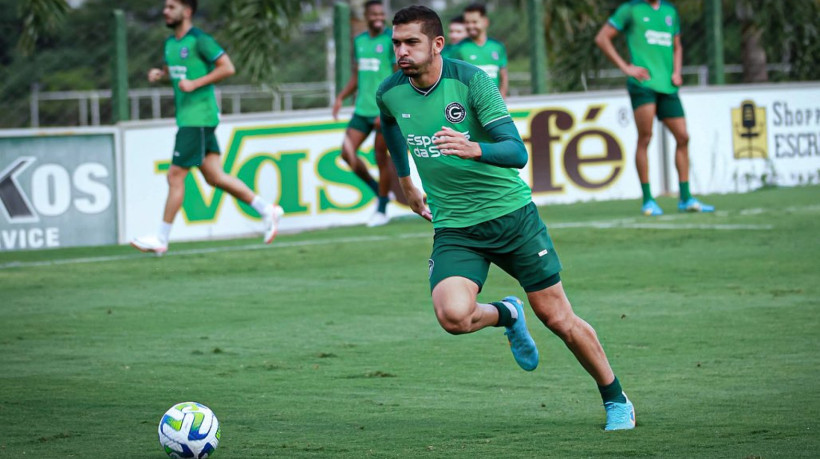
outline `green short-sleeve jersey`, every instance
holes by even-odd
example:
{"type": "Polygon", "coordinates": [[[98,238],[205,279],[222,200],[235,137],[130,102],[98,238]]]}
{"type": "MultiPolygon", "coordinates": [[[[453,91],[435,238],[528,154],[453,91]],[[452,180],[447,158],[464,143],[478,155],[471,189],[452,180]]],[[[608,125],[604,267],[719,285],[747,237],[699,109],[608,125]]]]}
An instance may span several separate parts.
{"type": "Polygon", "coordinates": [[[433,143],[434,134],[444,126],[466,134],[473,142],[494,142],[487,129],[499,124],[513,122],[499,91],[487,74],[475,66],[457,60],[443,59],[442,75],[436,84],[426,89],[416,88],[400,70],[382,83],[377,94],[377,101],[384,117],[396,120],[418,171],[433,217],[434,228],[459,228],[478,224],[507,214],[531,202],[531,191],[516,169],[502,167],[449,155],[442,155],[433,143]]]}
{"type": "Polygon", "coordinates": [[[483,46],[480,46],[470,38],[466,38],[457,44],[454,48],[449,57],[465,61],[478,67],[486,72],[491,78],[495,82],[496,86],[500,86],[500,70],[507,67],[507,55],[505,46],[500,42],[491,38],[487,39],[483,46]]]}
{"type": "Polygon", "coordinates": [[[609,19],[608,23],[619,31],[625,34],[633,65],[646,68],[649,72],[650,79],[642,82],[630,77],[631,83],[646,87],[657,92],[669,94],[677,92],[678,88],[670,81],[674,70],[674,38],[680,34],[680,22],[677,10],[671,3],[661,0],[657,9],[644,0],[632,0],[621,5],[609,19]]]}
{"type": "Polygon", "coordinates": [[[392,45],[392,29],[387,28],[380,34],[372,38],[367,30],[354,39],[354,56],[358,71],[358,85],[356,101],[354,112],[359,115],[366,117],[374,117],[379,115],[379,110],[376,104],[375,95],[379,85],[382,81],[393,73],[393,65],[396,61],[392,45]]]}
{"type": "Polygon", "coordinates": [[[179,80],[193,80],[206,75],[214,68],[214,62],[225,52],[214,39],[197,28],[193,27],[178,41],[173,34],[165,42],[164,54],[175,96],[176,119],[178,126],[195,127],[193,126],[212,127],[219,123],[219,115],[213,85],[207,85],[188,93],[179,90],[179,80]]]}
{"type": "Polygon", "coordinates": [[[453,56],[454,48],[458,45],[452,44],[446,44],[442,50],[440,55],[444,58],[452,58],[453,56]]]}

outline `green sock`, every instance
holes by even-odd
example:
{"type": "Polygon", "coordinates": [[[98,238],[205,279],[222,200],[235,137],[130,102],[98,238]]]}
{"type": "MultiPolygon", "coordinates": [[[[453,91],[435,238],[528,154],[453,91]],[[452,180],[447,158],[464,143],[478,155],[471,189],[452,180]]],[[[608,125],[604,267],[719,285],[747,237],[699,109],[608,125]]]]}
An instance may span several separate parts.
{"type": "Polygon", "coordinates": [[[641,183],[641,187],[643,195],[643,203],[644,205],[649,202],[653,200],[653,198],[650,189],[650,184],[648,183],[641,183]]]}
{"type": "Polygon", "coordinates": [[[501,302],[494,302],[489,304],[493,306],[498,310],[499,318],[498,323],[494,326],[499,327],[503,326],[506,327],[511,327],[514,322],[510,309],[506,305],[501,302]]]}
{"type": "Polygon", "coordinates": [[[626,403],[626,398],[622,390],[619,380],[615,377],[614,381],[610,384],[606,386],[597,386],[600,392],[604,403],[612,402],[621,403],[626,403]]]}
{"type": "Polygon", "coordinates": [[[682,201],[686,201],[692,198],[689,187],[689,183],[688,181],[686,182],[680,182],[679,186],[680,188],[680,200],[682,201]]]}
{"type": "Polygon", "coordinates": [[[378,199],[378,204],[377,211],[381,213],[386,213],[386,207],[389,202],[389,198],[386,196],[379,196],[378,199]]]}
{"type": "Polygon", "coordinates": [[[378,196],[379,192],[379,187],[378,183],[375,179],[371,178],[368,180],[366,180],[367,185],[371,188],[374,193],[378,196]]]}

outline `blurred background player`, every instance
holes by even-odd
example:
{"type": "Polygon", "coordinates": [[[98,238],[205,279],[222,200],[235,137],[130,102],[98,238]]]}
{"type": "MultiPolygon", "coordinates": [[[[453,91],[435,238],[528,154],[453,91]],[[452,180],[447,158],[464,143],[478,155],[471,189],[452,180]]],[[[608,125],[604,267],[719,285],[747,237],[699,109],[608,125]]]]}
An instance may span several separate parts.
{"type": "Polygon", "coordinates": [[[503,98],[507,98],[509,85],[507,67],[507,56],[506,49],[503,43],[488,37],[487,32],[489,25],[486,8],[483,4],[474,3],[467,6],[464,10],[463,16],[468,36],[451,52],[451,58],[463,60],[477,66],[486,72],[496,84],[503,98]]]}
{"type": "Polygon", "coordinates": [[[344,160],[358,177],[367,184],[378,197],[377,208],[367,224],[368,228],[388,224],[389,219],[386,214],[393,172],[381,131],[375,96],[379,83],[396,70],[391,38],[391,30],[385,27],[385,13],[381,0],[370,0],[364,4],[364,14],[368,30],[354,38],[354,57],[350,80],[335,99],[332,114],[334,119],[338,119],[338,114],[344,99],[356,92],[356,101],[353,115],[347,127],[342,147],[342,156],[344,160]],[[358,151],[367,136],[375,129],[374,149],[379,173],[379,182],[371,176],[365,163],[358,155],[358,151]]]}
{"type": "Polygon", "coordinates": [[[452,57],[453,48],[467,37],[467,31],[463,15],[459,15],[451,19],[448,28],[448,32],[447,43],[441,53],[442,57],[448,58],[452,57]]]}
{"type": "Polygon", "coordinates": [[[652,135],[654,116],[658,118],[672,133],[676,141],[675,163],[679,178],[679,211],[694,212],[714,212],[714,207],[702,203],[691,195],[689,184],[688,134],[682,105],[677,91],[682,82],[681,70],[683,53],[680,35],[680,23],[677,9],[668,2],[661,0],[632,0],[621,5],[597,34],[595,41],[607,57],[628,76],[627,87],[630,96],[638,134],[635,162],[643,193],[642,214],[649,216],[658,216],[664,213],[651,195],[647,151],[652,135]],[[613,44],[613,40],[621,31],[625,34],[632,62],[628,64],[620,55],[613,44]]]}
{"type": "Polygon", "coordinates": [[[173,29],[173,34],[165,41],[164,54],[166,65],[161,69],[155,68],[148,71],[148,80],[153,83],[169,76],[174,90],[177,123],[178,127],[171,166],[167,174],[169,188],[163,218],[156,235],[137,237],[130,244],[141,251],[162,254],[167,251],[169,235],[175,218],[182,204],[185,193],[185,180],[191,167],[198,167],[209,185],[222,189],[238,199],[252,206],[261,215],[265,226],[263,242],[271,243],[276,234],[278,219],[283,213],[282,208],[269,203],[254,193],[239,179],[225,173],[219,158],[219,148],[214,131],[220,119],[213,84],[234,74],[235,70],[230,58],[213,38],[192,25],[192,17],[197,8],[197,0],[165,0],[163,14],[167,27],[173,29]]]}
{"type": "Polygon", "coordinates": [[[540,218],[529,188],[517,171],[526,165],[528,154],[499,91],[486,73],[469,63],[439,57],[444,44],[442,23],[434,11],[422,6],[411,6],[397,12],[393,21],[393,43],[401,72],[397,72],[380,84],[377,96],[385,138],[397,169],[401,186],[412,210],[434,224],[434,238],[428,273],[434,310],[441,328],[454,335],[472,333],[488,327],[504,327],[515,360],[522,369],[532,371],[538,366],[538,350],[527,329],[522,301],[513,295],[492,303],[477,303],[477,297],[485,282],[492,262],[519,281],[538,319],[561,339],[598,385],[607,416],[606,431],[635,428],[634,407],[624,394],[593,328],[575,314],[563,288],[560,277],[561,265],[546,227],[540,218]],[[414,186],[408,159],[408,149],[413,151],[412,156],[430,204],[428,209],[421,191],[414,186]]]}

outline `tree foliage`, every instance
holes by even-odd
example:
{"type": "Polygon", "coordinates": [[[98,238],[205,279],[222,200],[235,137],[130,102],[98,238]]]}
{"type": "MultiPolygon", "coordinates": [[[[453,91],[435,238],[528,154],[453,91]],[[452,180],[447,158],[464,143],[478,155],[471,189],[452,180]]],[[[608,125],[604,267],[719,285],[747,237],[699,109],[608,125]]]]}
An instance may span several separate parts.
{"type": "Polygon", "coordinates": [[[18,47],[23,54],[28,55],[34,52],[35,46],[38,40],[43,34],[55,31],[64,20],[69,7],[65,0],[21,0],[18,6],[18,15],[22,23],[22,26],[18,42],[18,47]]]}
{"type": "Polygon", "coordinates": [[[232,56],[238,67],[243,68],[253,81],[269,81],[273,79],[277,65],[277,59],[288,42],[298,22],[301,3],[297,0],[235,0],[225,3],[226,23],[226,31],[233,45],[232,56]]]}

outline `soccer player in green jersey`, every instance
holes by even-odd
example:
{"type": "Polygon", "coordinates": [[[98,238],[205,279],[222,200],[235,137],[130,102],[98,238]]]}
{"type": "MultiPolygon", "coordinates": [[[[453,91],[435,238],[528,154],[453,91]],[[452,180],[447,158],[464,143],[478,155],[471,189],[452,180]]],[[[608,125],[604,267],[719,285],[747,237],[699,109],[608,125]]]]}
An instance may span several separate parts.
{"type": "Polygon", "coordinates": [[[166,24],[174,32],[165,42],[165,65],[162,69],[156,68],[149,70],[148,77],[149,82],[156,82],[169,76],[174,89],[176,117],[178,128],[172,161],[167,177],[169,188],[162,222],[156,235],[137,237],[130,244],[143,252],[153,252],[160,255],[167,251],[169,236],[173,222],[183,202],[185,191],[185,179],[191,167],[198,167],[206,180],[211,186],[218,187],[253,207],[262,217],[265,224],[264,243],[270,243],[276,234],[278,220],[283,212],[281,207],[271,204],[252,192],[241,180],[225,173],[219,159],[219,147],[214,132],[219,120],[213,84],[235,74],[235,69],[229,57],[213,38],[192,25],[192,17],[197,8],[197,0],[166,0],[163,11],[166,24]]]}
{"type": "Polygon", "coordinates": [[[508,92],[507,52],[504,43],[488,37],[487,31],[489,24],[486,8],[483,4],[473,3],[466,7],[463,14],[468,35],[456,48],[450,57],[468,62],[484,70],[497,85],[503,98],[507,98],[508,92]]]}
{"type": "Polygon", "coordinates": [[[412,210],[433,223],[434,239],[429,266],[429,279],[434,310],[441,328],[452,334],[471,333],[490,326],[504,327],[515,361],[525,370],[532,371],[538,366],[538,351],[526,325],[523,301],[513,295],[492,303],[478,303],[477,297],[486,280],[490,264],[496,264],[519,281],[537,317],[566,344],[599,387],[607,415],[606,430],[630,429],[634,427],[634,408],[623,392],[592,327],[575,314],[563,289],[560,277],[561,264],[548,233],[531,198],[531,191],[516,169],[526,165],[528,154],[497,88],[487,74],[472,64],[440,57],[444,42],[442,23],[434,11],[424,6],[411,6],[398,11],[393,20],[393,44],[400,70],[381,83],[377,96],[385,139],[398,172],[400,185],[412,210]],[[410,176],[408,152],[413,158],[427,196],[427,203],[410,176]]]}
{"type": "Polygon", "coordinates": [[[392,169],[380,127],[378,116],[379,112],[375,102],[375,93],[379,83],[385,78],[395,71],[395,58],[392,50],[390,29],[385,27],[385,13],[381,0],[370,0],[365,3],[363,12],[369,29],[354,38],[354,58],[351,79],[336,97],[332,112],[334,119],[338,119],[338,114],[344,99],[356,92],[356,102],[353,115],[347,127],[342,147],[342,157],[357,176],[369,186],[378,198],[377,208],[366,225],[370,227],[381,226],[389,222],[386,212],[391,187],[392,169]],[[379,174],[379,181],[374,180],[366,166],[357,153],[363,142],[374,129],[375,131],[374,148],[379,174]]]}
{"type": "Polygon", "coordinates": [[[652,134],[653,120],[656,116],[672,133],[676,141],[675,163],[678,172],[680,196],[678,209],[685,212],[713,212],[715,207],[702,203],[691,195],[689,184],[688,134],[682,105],[677,91],[682,82],[681,69],[683,52],[681,43],[679,17],[676,7],[664,0],[632,0],[622,4],[609,19],[596,36],[596,43],[613,63],[628,76],[627,88],[630,96],[638,134],[635,161],[643,193],[642,214],[649,216],[658,216],[664,213],[653,197],[650,190],[647,150],[652,134]],[[628,64],[621,56],[613,44],[613,40],[620,31],[625,34],[632,62],[628,64]]]}
{"type": "Polygon", "coordinates": [[[451,19],[451,20],[448,26],[448,30],[447,43],[442,51],[442,57],[451,58],[455,47],[468,36],[463,15],[459,15],[451,19]]]}

